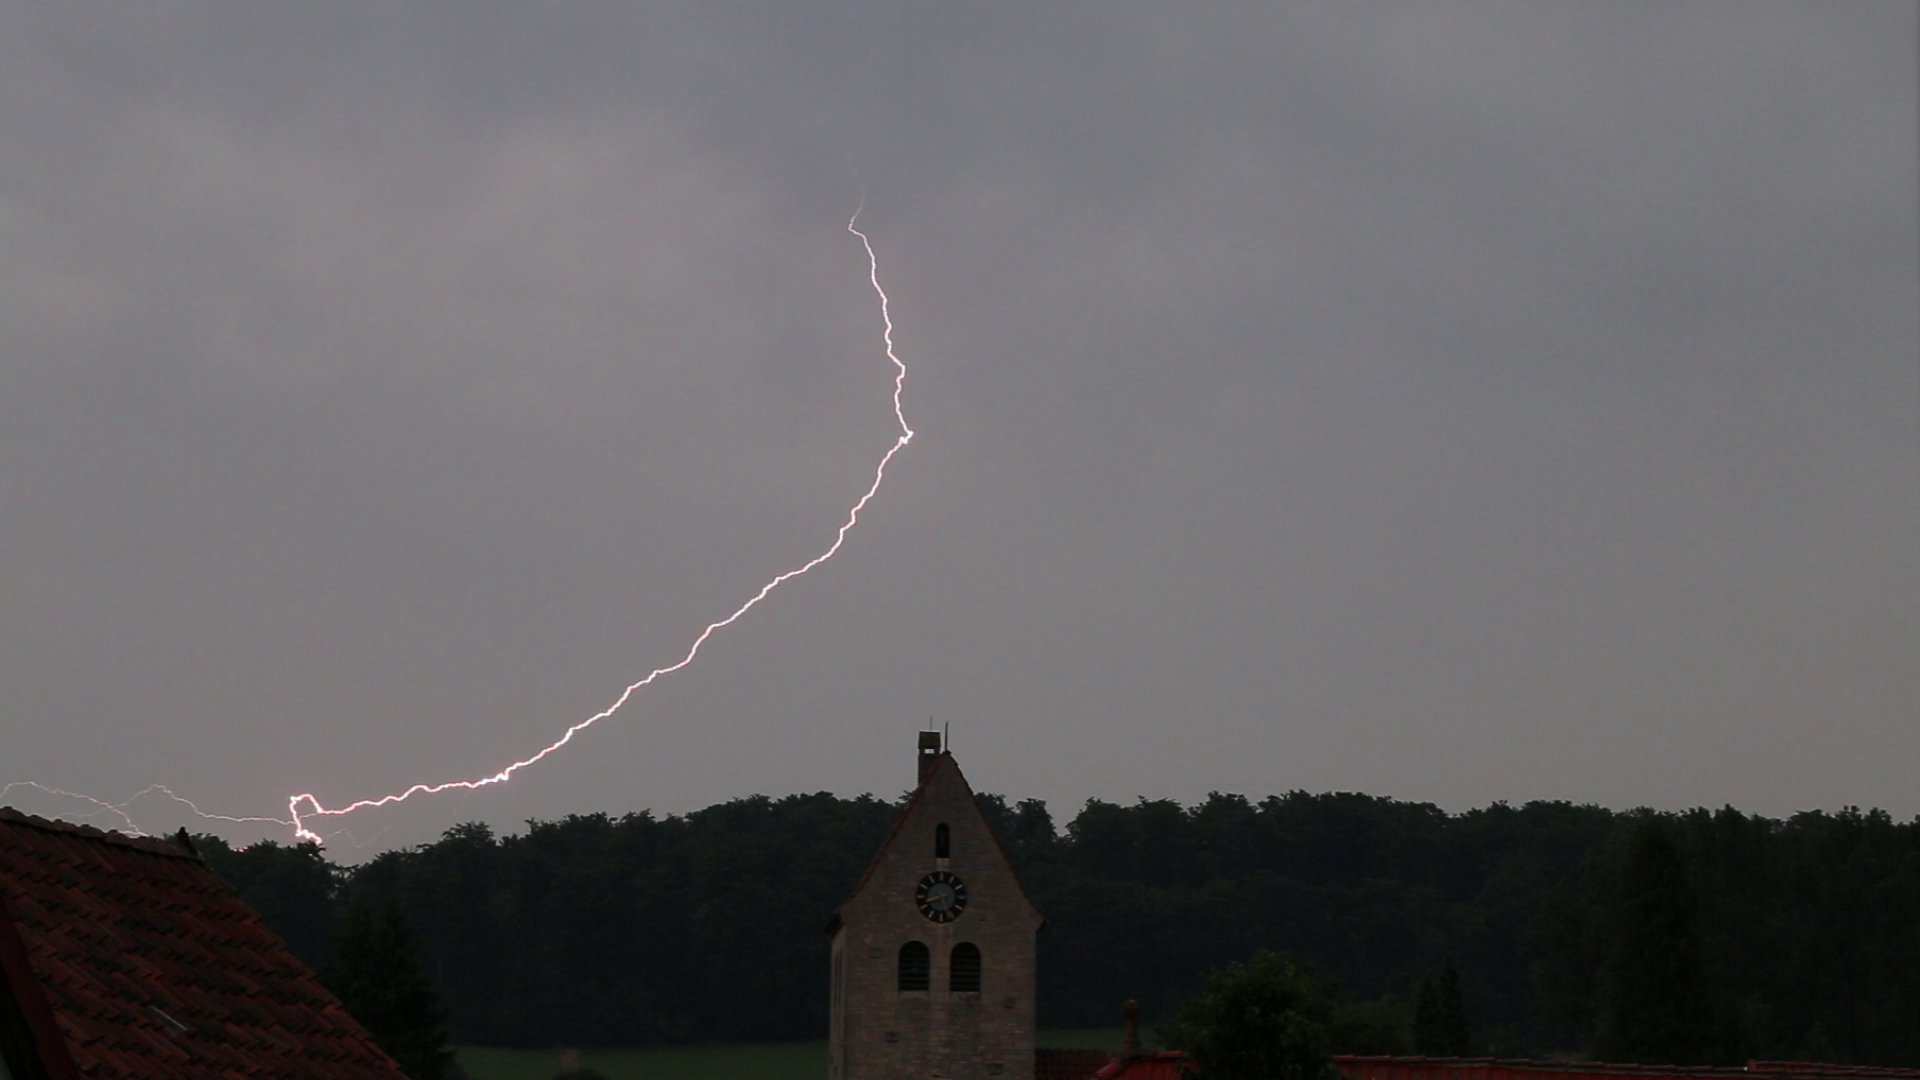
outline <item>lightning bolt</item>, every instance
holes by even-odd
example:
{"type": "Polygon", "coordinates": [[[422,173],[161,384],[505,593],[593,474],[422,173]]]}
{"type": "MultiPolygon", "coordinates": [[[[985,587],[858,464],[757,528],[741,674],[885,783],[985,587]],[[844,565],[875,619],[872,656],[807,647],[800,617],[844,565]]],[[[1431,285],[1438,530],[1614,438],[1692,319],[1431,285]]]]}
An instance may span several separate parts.
{"type": "MultiPolygon", "coordinates": [[[[655,669],[625,688],[606,708],[567,727],[557,738],[531,755],[486,776],[431,783],[417,783],[395,793],[353,801],[337,807],[325,806],[314,793],[299,793],[288,798],[288,818],[212,818],[231,821],[271,821],[291,826],[299,839],[320,841],[324,838],[307,825],[311,818],[340,816],[451,790],[472,790],[506,782],[519,772],[567,746],[576,735],[620,711],[636,693],[659,679],[691,665],[712,636],[742,618],[780,586],[830,560],[840,551],[850,531],[859,523],[861,513],[881,489],[890,462],[915,436],[903,412],[902,397],[907,369],[895,351],[889,299],[880,282],[877,256],[868,235],[856,226],[865,206],[862,198],[845,229],[860,241],[869,262],[869,281],[879,301],[885,357],[894,367],[892,406],[899,433],[874,470],[872,482],[851,507],[827,549],[803,563],[770,579],[730,614],[704,627],[677,661],[655,669]]],[[[123,808],[92,800],[105,809],[123,812],[123,808]]]]}
{"type": "Polygon", "coordinates": [[[272,824],[292,828],[297,839],[323,843],[343,835],[357,848],[365,845],[345,828],[322,834],[308,827],[309,818],[336,817],[455,789],[472,790],[506,782],[517,773],[565,747],[579,733],[620,711],[639,690],[692,664],[712,635],[738,621],[787,581],[803,575],[835,556],[884,482],[888,466],[915,435],[903,412],[902,399],[907,368],[896,352],[889,298],[880,282],[877,256],[869,237],[857,224],[865,206],[863,194],[845,229],[860,241],[869,263],[868,280],[879,302],[884,355],[894,368],[891,404],[899,434],[878,462],[871,483],[850,508],[829,546],[811,559],[770,579],[730,614],[704,627],[677,661],[654,670],[628,686],[606,708],[569,726],[555,739],[535,753],[486,776],[433,783],[417,783],[397,792],[329,808],[313,793],[299,793],[288,798],[288,817],[226,815],[209,812],[162,784],[153,784],[117,802],[30,780],[15,781],[0,785],[0,800],[16,788],[30,788],[52,797],[76,800],[93,808],[77,816],[82,820],[109,815],[130,835],[145,836],[128,809],[135,802],[154,796],[177,802],[203,820],[237,824],[272,824]]]}
{"type": "Polygon", "coordinates": [[[198,805],[161,784],[152,784],[117,802],[108,801],[87,794],[33,781],[12,781],[0,787],[0,799],[17,787],[30,788],[52,796],[77,800],[91,806],[93,810],[78,815],[80,820],[109,815],[119,820],[121,829],[134,836],[145,836],[129,812],[128,807],[147,796],[157,795],[184,805],[197,816],[205,820],[238,824],[259,823],[295,827],[295,820],[266,816],[230,816],[203,811],[198,805]]]}

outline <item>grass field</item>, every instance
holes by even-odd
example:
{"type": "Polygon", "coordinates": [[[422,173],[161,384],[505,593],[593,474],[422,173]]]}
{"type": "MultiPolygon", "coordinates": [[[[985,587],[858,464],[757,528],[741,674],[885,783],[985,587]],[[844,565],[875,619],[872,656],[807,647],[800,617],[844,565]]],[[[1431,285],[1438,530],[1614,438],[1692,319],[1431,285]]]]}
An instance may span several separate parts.
{"type": "MultiPolygon", "coordinates": [[[[826,1074],[826,1042],[822,1041],[642,1049],[525,1050],[459,1046],[459,1062],[473,1080],[549,1080],[568,1068],[591,1068],[611,1080],[821,1080],[826,1074]]],[[[1118,1047],[1122,1033],[1108,1030],[1042,1031],[1038,1043],[1047,1047],[1112,1049],[1118,1047]]]]}
{"type": "Polygon", "coordinates": [[[825,1076],[827,1061],[825,1040],[815,1042],[754,1044],[646,1049],[527,1050],[462,1047],[458,1049],[459,1062],[473,1080],[549,1080],[568,1068],[590,1068],[613,1080],[819,1080],[825,1076]]]}

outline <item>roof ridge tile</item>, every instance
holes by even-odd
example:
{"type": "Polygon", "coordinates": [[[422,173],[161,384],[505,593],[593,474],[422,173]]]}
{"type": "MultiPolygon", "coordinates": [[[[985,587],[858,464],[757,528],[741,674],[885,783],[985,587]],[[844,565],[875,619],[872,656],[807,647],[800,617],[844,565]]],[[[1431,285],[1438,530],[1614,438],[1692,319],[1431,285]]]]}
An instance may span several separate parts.
{"type": "Polygon", "coordinates": [[[199,856],[166,839],[152,836],[136,836],[110,830],[103,830],[95,826],[26,814],[8,806],[0,806],[0,823],[20,825],[57,835],[77,836],[101,842],[119,845],[152,854],[195,861],[202,861],[199,856]]]}

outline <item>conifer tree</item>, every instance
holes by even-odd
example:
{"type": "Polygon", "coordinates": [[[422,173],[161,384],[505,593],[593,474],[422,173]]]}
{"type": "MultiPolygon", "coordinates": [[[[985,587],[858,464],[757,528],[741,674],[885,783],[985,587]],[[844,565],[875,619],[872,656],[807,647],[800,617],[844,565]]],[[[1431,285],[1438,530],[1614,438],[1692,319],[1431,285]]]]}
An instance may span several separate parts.
{"type": "Polygon", "coordinates": [[[446,1046],[445,1013],[421,970],[410,930],[398,905],[389,901],[379,912],[362,900],[348,907],[335,947],[335,963],[323,974],[323,981],[374,1040],[414,1080],[448,1080],[455,1075],[452,1053],[446,1046]]]}
{"type": "Polygon", "coordinates": [[[1448,959],[1443,968],[1439,984],[1440,1030],[1442,1051],[1448,1056],[1463,1057],[1471,1053],[1471,1035],[1460,977],[1452,961],[1448,959]]]}
{"type": "Polygon", "coordinates": [[[1427,1056],[1440,1056],[1444,1053],[1441,1047],[1444,1041],[1438,990],[1433,979],[1429,977],[1421,980],[1418,990],[1413,1025],[1415,1048],[1419,1054],[1427,1056]]]}
{"type": "Polygon", "coordinates": [[[1419,987],[1413,1026],[1416,1049],[1421,1054],[1431,1056],[1462,1057],[1470,1053],[1471,1037],[1459,974],[1452,962],[1448,959],[1438,980],[1430,978],[1423,979],[1419,987]]]}
{"type": "Polygon", "coordinates": [[[1702,1064],[1714,1057],[1715,1027],[1707,997],[1702,946],[1695,895],[1681,854],[1664,818],[1649,816],[1632,831],[1620,873],[1614,946],[1597,1053],[1603,1060],[1649,1064],[1702,1064]]]}

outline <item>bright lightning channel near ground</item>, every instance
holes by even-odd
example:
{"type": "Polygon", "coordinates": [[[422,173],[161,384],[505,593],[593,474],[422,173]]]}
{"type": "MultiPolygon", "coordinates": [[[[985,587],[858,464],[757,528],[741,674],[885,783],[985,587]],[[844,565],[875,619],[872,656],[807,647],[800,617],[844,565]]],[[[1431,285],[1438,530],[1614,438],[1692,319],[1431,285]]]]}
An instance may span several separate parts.
{"type": "Polygon", "coordinates": [[[432,783],[417,783],[395,793],[353,801],[334,808],[325,805],[311,792],[290,796],[287,813],[297,838],[319,841],[321,836],[308,827],[309,818],[335,817],[454,789],[474,789],[505,782],[518,771],[536,763],[566,746],[575,735],[621,710],[635,693],[660,678],[690,665],[713,634],[740,619],[786,581],[805,574],[833,557],[841,548],[850,530],[858,524],[860,513],[878,493],[890,462],[915,436],[904,415],[901,398],[907,369],[895,351],[889,298],[880,284],[877,257],[868,235],[856,226],[864,204],[852,214],[845,229],[859,240],[869,261],[869,280],[879,302],[885,355],[894,367],[892,406],[899,433],[874,470],[872,482],[853,504],[830,545],[810,560],[767,581],[732,613],[706,626],[694,639],[684,655],[674,663],[658,668],[626,687],[608,707],[567,727],[555,740],[528,757],[518,760],[490,775],[432,783]]]}

